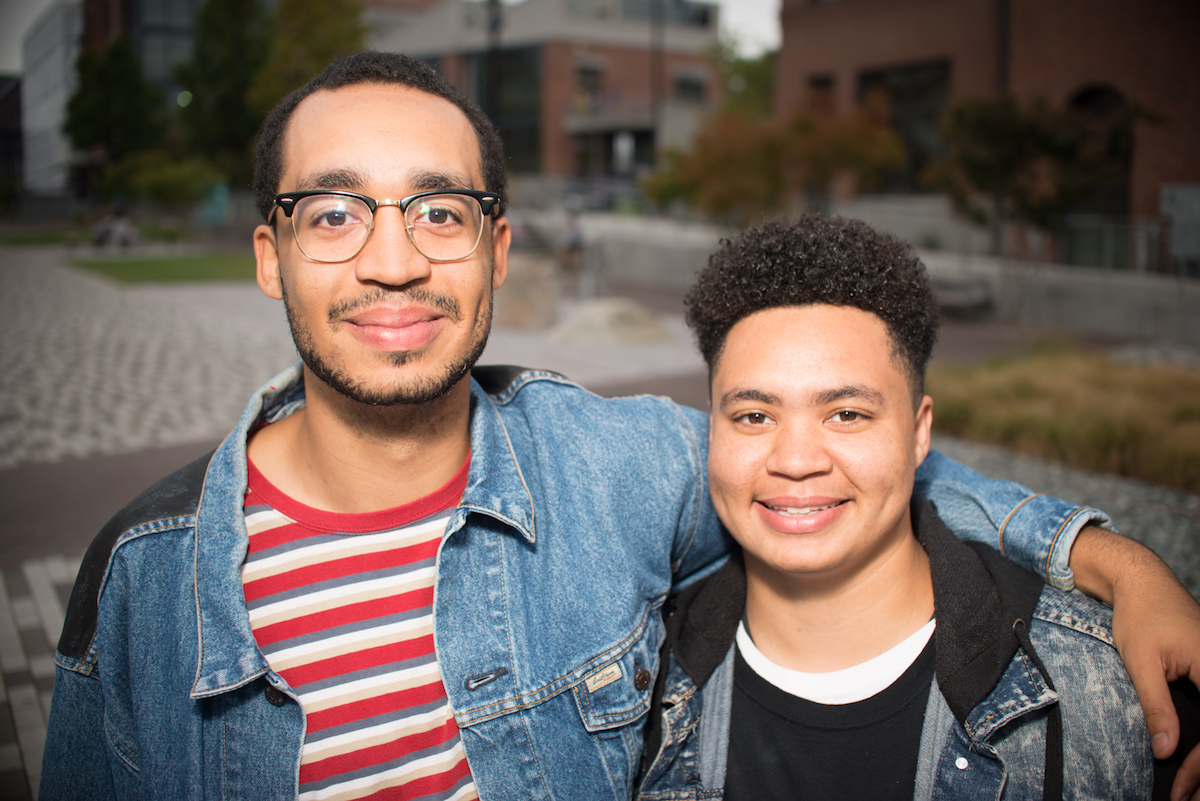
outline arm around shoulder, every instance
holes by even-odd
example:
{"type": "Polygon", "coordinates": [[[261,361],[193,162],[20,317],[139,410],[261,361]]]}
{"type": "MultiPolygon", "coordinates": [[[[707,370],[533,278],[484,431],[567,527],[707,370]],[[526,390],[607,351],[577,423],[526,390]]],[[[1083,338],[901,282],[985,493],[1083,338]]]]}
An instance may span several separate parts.
{"type": "Polygon", "coordinates": [[[1107,515],[1100,510],[1080,506],[1049,496],[1038,494],[1019,484],[987,477],[936,451],[931,450],[916,474],[916,490],[934,502],[940,516],[950,529],[963,539],[979,541],[994,547],[1009,559],[1032,571],[1053,586],[1065,590],[1073,589],[1075,581],[1070,560],[1073,543],[1079,532],[1090,523],[1111,523],[1107,515]]]}

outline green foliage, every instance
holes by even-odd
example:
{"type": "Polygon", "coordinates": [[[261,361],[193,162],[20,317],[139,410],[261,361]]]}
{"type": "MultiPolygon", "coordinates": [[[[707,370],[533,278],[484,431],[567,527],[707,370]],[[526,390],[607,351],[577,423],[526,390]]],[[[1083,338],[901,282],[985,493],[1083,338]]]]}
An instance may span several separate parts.
{"type": "Polygon", "coordinates": [[[254,256],[238,253],[209,253],[193,255],[168,257],[102,259],[74,259],[71,264],[125,283],[176,281],[254,281],[256,268],[254,256]]]}
{"type": "Polygon", "coordinates": [[[727,113],[754,118],[765,118],[771,115],[774,84],[776,52],[769,51],[751,59],[737,55],[736,41],[723,37],[715,48],[714,58],[724,91],[721,110],[727,113]]]}
{"type": "Polygon", "coordinates": [[[753,120],[736,114],[722,113],[712,118],[698,133],[691,152],[669,154],[669,167],[643,180],[643,188],[652,201],[665,206],[679,199],[696,206],[716,218],[744,223],[781,207],[785,200],[786,184],[781,166],[783,142],[777,127],[765,121],[753,120]]]}
{"type": "Polygon", "coordinates": [[[929,371],[926,390],[934,399],[934,431],[967,439],[991,443],[1021,452],[1054,459],[1080,469],[1108,472],[1181,488],[1194,493],[1200,489],[1200,371],[1174,366],[1143,367],[1113,361],[1107,357],[1058,346],[972,368],[934,368],[929,371]]]}
{"type": "Polygon", "coordinates": [[[265,13],[259,0],[207,0],[198,10],[191,60],[177,69],[177,77],[184,89],[191,93],[191,101],[179,111],[189,151],[210,161],[236,186],[248,185],[251,177],[253,142],[263,115],[248,104],[247,97],[252,78],[266,60],[267,33],[265,13]]]}
{"type": "Polygon", "coordinates": [[[958,210],[980,224],[1017,220],[1051,231],[1060,230],[1066,210],[1094,190],[1110,173],[1109,155],[1115,138],[1128,131],[1128,118],[1102,121],[1080,112],[1056,107],[1041,98],[1025,103],[1008,96],[992,99],[963,99],[948,106],[939,127],[947,148],[947,156],[930,164],[922,178],[931,186],[949,194],[958,210]]]}
{"type": "Polygon", "coordinates": [[[78,84],[67,105],[67,113],[63,128],[75,149],[93,153],[99,162],[115,161],[137,151],[160,145],[165,130],[163,99],[160,92],[148,84],[142,77],[140,61],[128,40],[123,37],[118,37],[99,55],[84,51],[76,61],[78,84]]]}
{"type": "Polygon", "coordinates": [[[643,181],[643,189],[651,200],[663,206],[679,201],[690,202],[713,217],[745,225],[760,217],[784,211],[801,196],[811,205],[823,208],[835,178],[849,174],[859,186],[868,186],[903,167],[905,160],[902,144],[889,126],[885,114],[874,103],[845,116],[817,116],[800,113],[783,123],[724,111],[712,117],[698,133],[690,152],[670,154],[667,167],[643,181]]]}
{"type": "Polygon", "coordinates": [[[288,93],[304,84],[337,57],[361,50],[364,46],[366,27],[362,20],[362,5],[356,0],[278,0],[268,30],[267,59],[255,74],[248,91],[247,98],[252,109],[264,114],[288,93]]]}
{"type": "Polygon", "coordinates": [[[146,151],[128,156],[111,167],[107,176],[108,188],[129,198],[145,200],[173,212],[181,213],[202,200],[212,186],[222,182],[223,176],[205,161],[194,158],[177,159],[164,151],[146,151]]]}

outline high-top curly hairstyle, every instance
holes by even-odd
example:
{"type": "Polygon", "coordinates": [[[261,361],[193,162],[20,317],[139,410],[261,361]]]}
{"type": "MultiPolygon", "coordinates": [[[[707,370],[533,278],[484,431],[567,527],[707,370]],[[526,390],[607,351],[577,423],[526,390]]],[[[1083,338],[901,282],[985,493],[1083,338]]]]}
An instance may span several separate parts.
{"type": "Polygon", "coordinates": [[[685,298],[687,323],[694,333],[711,378],[732,327],[749,315],[772,308],[818,304],[854,307],[877,315],[885,324],[892,342],[892,357],[907,374],[915,405],[923,398],[925,369],[937,336],[939,321],[937,304],[924,267],[910,246],[861,222],[838,217],[809,214],[794,220],[774,220],[723,241],[719,250],[712,255],[685,298]]]}
{"type": "MultiPolygon", "coordinates": [[[[295,109],[309,95],[322,90],[332,90],[362,84],[375,84],[407,86],[450,101],[465,114],[477,136],[486,191],[497,193],[501,199],[497,216],[503,215],[506,207],[506,164],[503,144],[496,128],[479,106],[425,63],[401,54],[370,51],[357,53],[337,59],[306,84],[288,95],[268,114],[260,128],[256,144],[253,184],[257,208],[265,220],[269,220],[283,172],[283,143],[287,126],[295,109]]],[[[397,142],[397,147],[403,147],[404,142],[397,142]]]]}

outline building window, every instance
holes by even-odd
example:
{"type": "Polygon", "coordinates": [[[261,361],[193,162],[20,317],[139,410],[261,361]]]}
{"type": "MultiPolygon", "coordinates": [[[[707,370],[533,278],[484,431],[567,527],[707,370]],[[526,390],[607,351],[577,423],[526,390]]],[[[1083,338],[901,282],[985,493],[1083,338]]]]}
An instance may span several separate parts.
{"type": "Polygon", "coordinates": [[[806,109],[809,113],[817,115],[832,115],[836,107],[834,92],[834,79],[832,75],[825,74],[810,77],[807,86],[806,109]]]}
{"type": "Polygon", "coordinates": [[[675,76],[675,97],[680,100],[692,102],[703,103],[707,97],[707,83],[703,76],[685,74],[675,76]]]}
{"type": "Polygon", "coordinates": [[[942,154],[944,147],[938,131],[939,119],[949,97],[951,69],[949,60],[936,61],[863,72],[858,75],[857,100],[862,105],[871,95],[880,95],[886,104],[893,127],[903,143],[908,157],[907,169],[888,184],[887,190],[901,192],[924,191],[918,176],[930,160],[942,154]]]}
{"type": "Polygon", "coordinates": [[[595,93],[600,91],[602,86],[603,74],[602,68],[596,65],[588,64],[583,65],[578,65],[576,69],[576,85],[579,90],[586,93],[595,93]]]}

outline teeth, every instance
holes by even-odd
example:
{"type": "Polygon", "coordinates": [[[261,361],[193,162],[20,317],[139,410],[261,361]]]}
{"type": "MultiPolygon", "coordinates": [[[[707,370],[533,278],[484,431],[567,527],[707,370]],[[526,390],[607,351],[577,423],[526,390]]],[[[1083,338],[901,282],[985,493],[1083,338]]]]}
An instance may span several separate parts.
{"type": "Polygon", "coordinates": [[[833,503],[824,506],[808,507],[778,507],[770,506],[772,510],[782,514],[794,516],[803,516],[807,515],[837,506],[840,503],[833,503]]]}

